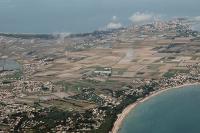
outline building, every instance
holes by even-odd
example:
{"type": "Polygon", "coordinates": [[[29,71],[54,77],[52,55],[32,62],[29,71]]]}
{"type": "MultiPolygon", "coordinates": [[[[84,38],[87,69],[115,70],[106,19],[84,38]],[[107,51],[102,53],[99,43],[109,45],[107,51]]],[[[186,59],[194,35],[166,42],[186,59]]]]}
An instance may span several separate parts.
{"type": "Polygon", "coordinates": [[[97,68],[94,72],[94,74],[104,76],[111,76],[112,74],[112,68],[104,67],[106,68],[97,68]]]}

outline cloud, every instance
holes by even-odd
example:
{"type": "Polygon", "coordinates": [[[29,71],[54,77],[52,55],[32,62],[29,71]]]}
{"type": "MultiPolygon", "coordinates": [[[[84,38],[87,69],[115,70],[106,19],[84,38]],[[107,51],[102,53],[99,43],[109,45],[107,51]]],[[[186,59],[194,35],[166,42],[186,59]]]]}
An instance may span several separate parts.
{"type": "Polygon", "coordinates": [[[118,21],[117,16],[113,16],[112,19],[113,21],[117,21],[117,19],[118,21]]]}
{"type": "Polygon", "coordinates": [[[117,29],[122,27],[122,24],[118,22],[119,23],[114,22],[110,22],[106,27],[108,29],[117,29]]]}
{"type": "Polygon", "coordinates": [[[193,20],[200,21],[200,16],[197,16],[193,18],[195,19],[193,20]]]}
{"type": "Polygon", "coordinates": [[[138,12],[134,13],[130,18],[129,16],[129,20],[130,20],[134,23],[138,23],[136,24],[141,23],[145,23],[150,22],[156,18],[157,18],[157,15],[156,15],[152,13],[145,13],[138,12]]]}
{"type": "Polygon", "coordinates": [[[106,25],[106,29],[117,29],[122,27],[122,25],[118,20],[117,16],[113,16],[111,20],[111,22],[110,22],[106,25]]]}
{"type": "Polygon", "coordinates": [[[57,32],[59,33],[53,33],[53,36],[57,38],[57,43],[60,44],[65,42],[65,38],[71,35],[70,33],[66,33],[66,32],[61,33],[57,32]]]}

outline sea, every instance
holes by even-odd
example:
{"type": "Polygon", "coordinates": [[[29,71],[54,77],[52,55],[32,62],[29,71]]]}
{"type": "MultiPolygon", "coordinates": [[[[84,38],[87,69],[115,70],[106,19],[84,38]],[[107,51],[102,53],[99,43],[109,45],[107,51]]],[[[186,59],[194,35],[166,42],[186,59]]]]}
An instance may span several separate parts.
{"type": "Polygon", "coordinates": [[[199,127],[200,119],[200,85],[192,85],[194,86],[189,86],[183,87],[179,89],[172,89],[162,93],[152,98],[151,99],[140,104],[134,109],[132,110],[125,120],[119,132],[120,133],[199,133],[200,131],[200,125],[199,127]]]}
{"type": "Polygon", "coordinates": [[[104,29],[110,27],[117,27],[126,26],[132,24],[134,19],[144,20],[150,18],[148,17],[160,18],[187,17],[195,17],[200,15],[200,7],[199,9],[200,1],[198,0],[0,0],[0,32],[9,33],[78,33],[91,32],[95,30],[99,30],[104,29]],[[112,21],[117,21],[117,25],[116,23],[113,25],[112,21]]]}

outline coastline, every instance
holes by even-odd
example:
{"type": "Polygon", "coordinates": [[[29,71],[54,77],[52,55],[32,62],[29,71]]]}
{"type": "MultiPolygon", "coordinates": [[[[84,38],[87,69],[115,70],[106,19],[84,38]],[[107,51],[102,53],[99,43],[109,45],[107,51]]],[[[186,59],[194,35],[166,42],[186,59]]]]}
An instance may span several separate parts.
{"type": "Polygon", "coordinates": [[[195,85],[200,85],[200,83],[196,82],[198,83],[189,83],[181,85],[175,87],[165,88],[167,89],[162,89],[152,92],[153,93],[149,95],[144,98],[142,98],[142,99],[135,102],[129,105],[123,110],[121,114],[118,114],[118,117],[116,121],[114,122],[113,127],[111,131],[111,133],[118,133],[125,119],[131,111],[137,107],[137,105],[138,105],[152,98],[153,97],[158,95],[169,90],[174,89],[179,89],[183,87],[195,85]]]}
{"type": "Polygon", "coordinates": [[[72,33],[65,32],[51,33],[15,33],[9,32],[11,33],[7,32],[0,32],[0,36],[9,37],[17,38],[21,38],[30,39],[35,38],[52,39],[56,39],[60,37],[61,36],[72,38],[75,37],[84,37],[92,35],[94,36],[100,34],[106,34],[104,35],[120,31],[121,30],[128,28],[130,26],[126,26],[126,27],[114,29],[98,30],[96,30],[89,32],[72,33]]]}

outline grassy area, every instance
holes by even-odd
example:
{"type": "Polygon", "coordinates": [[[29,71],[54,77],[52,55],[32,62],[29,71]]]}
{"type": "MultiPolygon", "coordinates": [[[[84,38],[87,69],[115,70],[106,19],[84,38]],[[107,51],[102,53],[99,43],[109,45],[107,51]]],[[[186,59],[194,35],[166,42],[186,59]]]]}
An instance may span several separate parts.
{"type": "Polygon", "coordinates": [[[195,55],[193,56],[192,56],[191,60],[199,60],[200,58],[200,56],[199,55],[195,55]]]}
{"type": "Polygon", "coordinates": [[[148,66],[148,69],[153,70],[158,70],[160,66],[161,68],[162,64],[152,64],[148,66]]]}
{"type": "Polygon", "coordinates": [[[128,70],[126,69],[118,68],[114,68],[112,71],[112,75],[123,75],[124,72],[128,70]]]}
{"type": "Polygon", "coordinates": [[[84,111],[84,110],[95,106],[96,105],[88,102],[81,101],[69,100],[50,100],[52,101],[45,102],[43,103],[49,106],[51,106],[59,109],[65,111],[69,111],[73,110],[78,111],[84,111]]]}
{"type": "Polygon", "coordinates": [[[70,86],[71,86],[71,84],[64,81],[58,81],[58,82],[54,84],[59,85],[61,85],[63,87],[64,91],[68,91],[70,86]]]}
{"type": "Polygon", "coordinates": [[[91,88],[95,87],[95,85],[99,82],[97,82],[90,80],[78,80],[80,81],[70,82],[71,83],[64,81],[60,81],[54,84],[59,85],[61,85],[64,89],[64,91],[79,92],[81,91],[77,88],[89,88],[87,87],[91,88]]]}
{"type": "Polygon", "coordinates": [[[24,73],[20,70],[16,71],[12,74],[10,75],[8,75],[6,77],[6,79],[10,79],[19,80],[22,78],[23,74],[24,73]]]}
{"type": "Polygon", "coordinates": [[[2,82],[2,84],[9,84],[13,82],[15,80],[20,80],[22,78],[23,74],[24,73],[20,70],[16,71],[11,73],[11,74],[1,77],[0,78],[3,79],[2,82]]]}
{"type": "Polygon", "coordinates": [[[105,82],[92,80],[81,80],[77,81],[69,83],[65,81],[60,81],[54,84],[59,85],[61,85],[66,91],[79,92],[78,88],[91,88],[106,87],[113,87],[111,86],[116,85],[120,82],[112,80],[106,80],[105,82]]]}
{"type": "Polygon", "coordinates": [[[174,76],[179,73],[188,73],[189,71],[190,70],[182,69],[171,69],[163,75],[164,77],[169,78],[174,76]]]}

